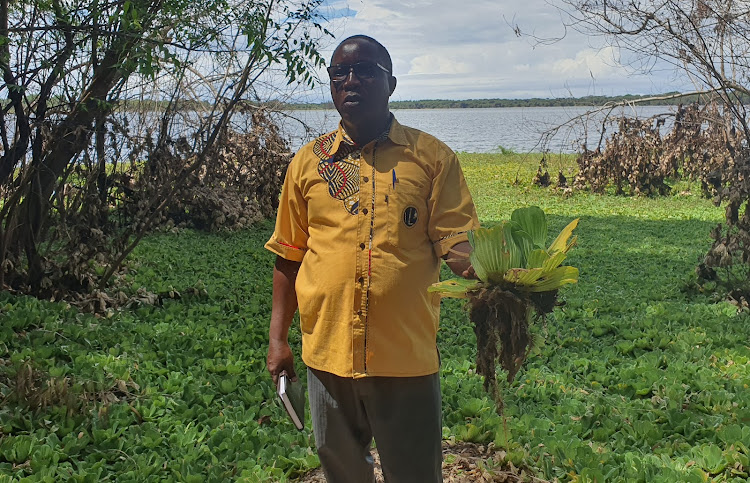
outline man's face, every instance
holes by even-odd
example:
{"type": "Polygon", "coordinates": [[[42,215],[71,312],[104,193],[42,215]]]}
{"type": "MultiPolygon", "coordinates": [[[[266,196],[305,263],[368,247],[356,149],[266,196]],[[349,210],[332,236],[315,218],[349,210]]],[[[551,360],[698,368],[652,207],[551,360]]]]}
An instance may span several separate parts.
{"type": "Polygon", "coordinates": [[[395,79],[377,64],[383,65],[383,61],[379,57],[377,48],[367,40],[355,39],[339,46],[333,56],[331,66],[342,66],[341,72],[348,71],[348,66],[360,63],[341,80],[332,79],[330,84],[333,103],[345,122],[356,124],[366,123],[370,121],[382,122],[382,117],[388,113],[388,100],[395,87],[395,79]],[[362,69],[363,75],[357,75],[358,67],[362,69]]]}

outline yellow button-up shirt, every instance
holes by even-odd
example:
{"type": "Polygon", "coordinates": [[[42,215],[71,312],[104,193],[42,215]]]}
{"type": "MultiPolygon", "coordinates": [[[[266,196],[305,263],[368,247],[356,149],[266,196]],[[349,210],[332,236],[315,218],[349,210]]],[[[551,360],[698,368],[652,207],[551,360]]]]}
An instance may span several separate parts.
{"type": "Polygon", "coordinates": [[[400,124],[392,118],[389,132],[359,149],[349,138],[341,127],[304,146],[290,163],[282,191],[274,233],[266,245],[267,249],[286,259],[301,262],[295,286],[299,307],[302,336],[302,358],[307,366],[344,377],[387,376],[420,376],[438,372],[439,366],[436,338],[439,318],[440,298],[426,289],[439,278],[440,259],[457,243],[467,240],[466,232],[479,226],[475,208],[455,154],[444,144],[432,136],[400,124]]]}

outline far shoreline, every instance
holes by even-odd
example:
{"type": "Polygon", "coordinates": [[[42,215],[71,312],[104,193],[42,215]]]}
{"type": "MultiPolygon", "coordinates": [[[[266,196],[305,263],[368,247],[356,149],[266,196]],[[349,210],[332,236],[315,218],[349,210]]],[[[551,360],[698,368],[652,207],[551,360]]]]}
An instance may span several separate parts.
{"type": "MultiPolygon", "coordinates": [[[[594,96],[555,98],[503,99],[499,98],[485,99],[447,100],[443,99],[407,100],[391,101],[389,105],[391,109],[449,109],[527,107],[592,107],[616,104],[627,104],[631,103],[645,106],[689,104],[700,100],[697,94],[682,95],[678,92],[670,92],[664,94],[652,95],[594,96]]],[[[264,103],[275,110],[331,110],[335,109],[333,102],[309,103],[272,102],[264,103]]]]}
{"type": "MultiPolygon", "coordinates": [[[[643,106],[668,106],[694,103],[700,100],[697,94],[681,94],[677,91],[658,95],[639,95],[629,94],[618,96],[595,96],[552,98],[506,99],[499,98],[483,99],[448,100],[444,99],[404,100],[391,101],[388,106],[392,109],[459,109],[504,108],[561,107],[588,107],[593,108],[605,106],[637,104],[643,106]]],[[[265,108],[275,111],[316,110],[336,110],[332,102],[308,103],[299,103],[271,100],[262,102],[254,101],[250,102],[244,101],[243,105],[265,108]]],[[[145,111],[159,111],[171,105],[169,101],[146,99],[142,100],[127,100],[122,103],[126,109],[145,111]]],[[[193,100],[178,100],[171,108],[181,111],[209,111],[213,108],[209,103],[193,100]]]]}

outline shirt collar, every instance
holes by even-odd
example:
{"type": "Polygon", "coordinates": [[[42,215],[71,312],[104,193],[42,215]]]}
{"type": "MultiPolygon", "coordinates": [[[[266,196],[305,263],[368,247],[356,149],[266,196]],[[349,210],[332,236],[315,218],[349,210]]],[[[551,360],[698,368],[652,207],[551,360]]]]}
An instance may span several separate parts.
{"type": "MultiPolygon", "coordinates": [[[[379,135],[377,139],[380,140],[389,139],[396,144],[403,145],[407,145],[408,144],[405,133],[404,127],[396,120],[394,115],[391,112],[390,117],[390,121],[385,131],[379,135]]],[[[340,120],[331,152],[336,154],[342,142],[354,147],[354,142],[346,132],[340,120]]]]}
{"type": "Polygon", "coordinates": [[[391,122],[390,129],[388,134],[388,138],[394,143],[400,145],[408,145],[407,137],[405,128],[397,121],[393,115],[391,115],[391,122]]]}

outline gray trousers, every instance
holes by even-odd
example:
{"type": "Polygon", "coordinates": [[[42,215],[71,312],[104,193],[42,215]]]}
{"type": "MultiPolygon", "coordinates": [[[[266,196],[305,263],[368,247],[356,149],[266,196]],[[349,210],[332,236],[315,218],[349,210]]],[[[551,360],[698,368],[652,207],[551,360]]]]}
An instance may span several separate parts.
{"type": "Polygon", "coordinates": [[[373,459],[370,452],[371,442],[374,437],[380,458],[385,481],[391,483],[423,483],[442,482],[442,464],[441,441],[442,437],[441,400],[439,374],[417,377],[368,377],[360,379],[342,378],[329,373],[308,368],[308,388],[313,428],[318,454],[328,483],[370,483],[375,481],[373,459]]]}

